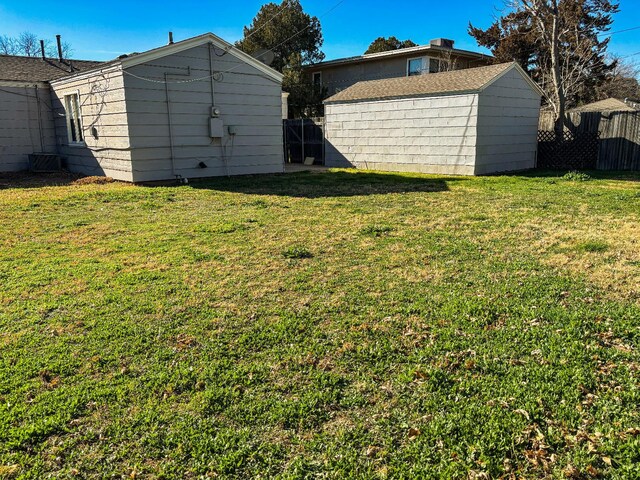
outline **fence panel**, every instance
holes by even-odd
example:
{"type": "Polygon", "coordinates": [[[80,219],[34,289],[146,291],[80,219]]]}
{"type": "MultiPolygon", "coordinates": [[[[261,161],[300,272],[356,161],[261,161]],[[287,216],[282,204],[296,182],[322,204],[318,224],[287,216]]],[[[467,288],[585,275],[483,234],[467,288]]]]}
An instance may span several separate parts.
{"type": "MultiPolygon", "coordinates": [[[[589,134],[599,134],[598,157],[595,168],[602,170],[640,170],[640,112],[622,112],[578,112],[568,114],[569,124],[567,131],[576,135],[589,134]]],[[[547,133],[553,134],[554,118],[552,112],[541,112],[539,129],[547,133]]],[[[548,146],[540,144],[540,149],[544,149],[548,146]]],[[[549,142],[548,138],[542,142],[549,142]]]]}
{"type": "Polygon", "coordinates": [[[304,163],[308,159],[313,159],[313,164],[324,165],[324,125],[323,118],[315,119],[302,119],[284,120],[285,158],[288,163],[304,163]]]}

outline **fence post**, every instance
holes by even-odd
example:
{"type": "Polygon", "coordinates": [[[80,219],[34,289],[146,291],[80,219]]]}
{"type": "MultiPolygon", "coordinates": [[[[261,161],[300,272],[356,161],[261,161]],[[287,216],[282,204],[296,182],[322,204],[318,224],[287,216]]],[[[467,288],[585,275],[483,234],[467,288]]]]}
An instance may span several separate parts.
{"type": "Polygon", "coordinates": [[[303,165],[305,161],[305,154],[304,135],[304,119],[301,119],[301,144],[302,160],[303,165]]]}

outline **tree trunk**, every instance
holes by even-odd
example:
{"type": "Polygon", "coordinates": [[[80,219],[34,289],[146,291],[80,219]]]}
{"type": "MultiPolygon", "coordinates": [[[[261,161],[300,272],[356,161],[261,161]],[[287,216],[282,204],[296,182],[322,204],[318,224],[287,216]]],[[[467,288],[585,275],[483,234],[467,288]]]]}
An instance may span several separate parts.
{"type": "Polygon", "coordinates": [[[556,0],[554,0],[553,5],[552,37],[551,48],[552,75],[556,100],[556,104],[555,108],[556,114],[555,129],[556,135],[561,136],[564,130],[566,111],[566,96],[561,74],[559,36],[559,12],[556,0]]]}

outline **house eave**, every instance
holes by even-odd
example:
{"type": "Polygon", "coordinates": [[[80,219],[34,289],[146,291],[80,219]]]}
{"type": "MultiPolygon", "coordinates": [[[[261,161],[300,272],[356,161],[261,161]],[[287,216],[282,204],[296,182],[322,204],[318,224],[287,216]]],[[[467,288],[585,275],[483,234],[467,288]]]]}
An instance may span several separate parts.
{"type": "Polygon", "coordinates": [[[221,49],[225,50],[240,60],[252,66],[278,83],[282,83],[283,75],[275,70],[249,55],[217,36],[211,33],[207,33],[193,38],[160,47],[144,52],[119,59],[105,66],[85,71],[49,82],[53,85],[63,85],[67,82],[87,78],[99,73],[108,72],[126,69],[180,52],[192,48],[210,43],[221,49]]]}
{"type": "Polygon", "coordinates": [[[4,80],[0,80],[0,87],[30,87],[49,88],[49,82],[38,81],[34,82],[35,81],[24,81],[4,80]]]}
{"type": "Polygon", "coordinates": [[[450,49],[433,45],[424,45],[420,46],[390,51],[338,59],[317,63],[311,65],[305,66],[305,70],[312,70],[326,68],[348,64],[363,63],[383,59],[432,52],[451,53],[459,56],[468,57],[477,60],[489,60],[493,58],[492,56],[476,52],[458,49],[450,49]]]}
{"type": "Polygon", "coordinates": [[[118,63],[111,63],[107,66],[100,67],[75,74],[58,79],[48,82],[53,86],[61,86],[67,83],[80,80],[83,80],[99,74],[109,73],[121,70],[121,65],[118,61],[118,63]]]}
{"type": "Polygon", "coordinates": [[[154,49],[139,54],[124,58],[121,61],[122,68],[125,69],[171,55],[192,48],[210,43],[234,56],[240,60],[252,66],[266,75],[275,81],[281,83],[284,76],[275,70],[212,33],[202,35],[154,49]]]}

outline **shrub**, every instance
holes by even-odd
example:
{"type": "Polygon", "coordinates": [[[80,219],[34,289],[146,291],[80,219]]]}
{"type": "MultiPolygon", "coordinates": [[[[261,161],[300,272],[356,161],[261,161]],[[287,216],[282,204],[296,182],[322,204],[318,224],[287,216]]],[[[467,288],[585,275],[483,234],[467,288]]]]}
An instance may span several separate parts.
{"type": "Polygon", "coordinates": [[[393,231],[393,227],[386,225],[369,225],[361,230],[361,233],[365,235],[370,235],[376,237],[380,237],[389,233],[393,231]]]}
{"type": "Polygon", "coordinates": [[[285,258],[294,259],[299,259],[312,258],[313,254],[309,250],[302,246],[291,246],[283,251],[282,254],[285,258]]]}
{"type": "Polygon", "coordinates": [[[588,181],[592,179],[593,178],[589,175],[583,172],[575,171],[571,171],[567,173],[562,177],[564,180],[571,181],[577,181],[575,182],[582,181],[588,181]]]}

